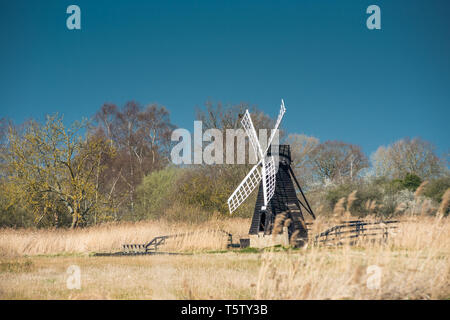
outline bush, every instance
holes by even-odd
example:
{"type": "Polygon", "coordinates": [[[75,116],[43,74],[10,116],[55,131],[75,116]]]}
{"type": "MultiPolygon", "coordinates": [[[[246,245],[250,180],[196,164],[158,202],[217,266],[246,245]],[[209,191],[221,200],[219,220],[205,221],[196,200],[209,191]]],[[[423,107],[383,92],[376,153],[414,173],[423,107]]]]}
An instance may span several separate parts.
{"type": "MultiPolygon", "coordinates": [[[[178,190],[182,203],[210,213],[210,214],[217,213],[228,216],[229,212],[227,201],[231,194],[245,175],[245,167],[233,168],[232,166],[220,165],[212,167],[204,167],[189,169],[183,176],[179,182],[178,190]]],[[[233,214],[233,216],[246,217],[250,216],[255,204],[257,189],[233,214]]]]}
{"type": "Polygon", "coordinates": [[[366,211],[365,207],[365,203],[369,200],[375,200],[379,201],[382,197],[382,189],[378,184],[371,182],[367,183],[364,182],[360,183],[354,183],[342,184],[335,187],[331,189],[327,192],[326,198],[331,209],[333,209],[338,200],[343,197],[347,197],[350,193],[356,190],[357,194],[356,195],[357,199],[353,202],[351,211],[354,213],[362,214],[366,211]]]}
{"type": "Polygon", "coordinates": [[[167,221],[186,222],[193,224],[201,223],[206,221],[210,219],[215,213],[211,214],[211,212],[205,211],[200,208],[189,205],[183,204],[179,202],[174,202],[170,207],[165,210],[164,217],[167,221]]]}
{"type": "Polygon", "coordinates": [[[346,197],[353,191],[356,186],[352,186],[351,184],[341,184],[327,190],[325,198],[331,210],[333,209],[336,204],[342,197],[346,197]]]}
{"type": "MultiPolygon", "coordinates": [[[[395,179],[391,180],[383,178],[378,178],[373,180],[342,184],[334,187],[327,190],[325,198],[330,210],[332,211],[338,200],[344,197],[347,198],[351,192],[357,190],[356,197],[357,199],[353,202],[350,210],[353,215],[363,217],[369,214],[374,214],[386,217],[394,215],[396,207],[403,201],[414,199],[414,194],[409,189],[405,187],[404,180],[395,179]],[[371,210],[367,208],[368,204],[373,206],[371,210]]],[[[407,182],[416,181],[416,178],[407,179],[407,182]]],[[[413,182],[409,185],[412,189],[413,182]]]]}
{"type": "MultiPolygon", "coordinates": [[[[195,222],[201,222],[218,215],[229,215],[227,200],[236,186],[245,175],[246,168],[222,165],[204,167],[200,166],[188,168],[177,168],[169,167],[153,173],[145,177],[137,189],[137,206],[133,216],[126,216],[125,219],[135,220],[164,218],[170,220],[195,222]]],[[[253,211],[256,195],[256,190],[232,216],[250,217],[253,211]]]]}
{"type": "Polygon", "coordinates": [[[384,188],[386,192],[390,194],[394,194],[400,191],[405,189],[404,181],[400,179],[394,179],[383,185],[384,188]]]}
{"type": "Polygon", "coordinates": [[[422,179],[418,176],[414,174],[408,173],[405,177],[402,182],[403,187],[411,191],[415,191],[419,186],[422,182],[422,179]]]}
{"type": "Polygon", "coordinates": [[[137,206],[135,218],[139,219],[154,218],[158,218],[164,215],[164,213],[168,208],[172,206],[176,196],[176,190],[177,182],[182,175],[182,169],[179,169],[171,167],[167,167],[161,170],[153,172],[149,175],[144,177],[142,182],[137,189],[137,206]]]}
{"type": "Polygon", "coordinates": [[[23,208],[19,208],[14,206],[10,207],[6,207],[0,204],[0,228],[6,227],[19,228],[26,228],[34,226],[34,218],[32,214],[28,211],[24,210],[23,208]]]}
{"type": "MultiPolygon", "coordinates": [[[[33,227],[39,227],[37,228],[55,226],[55,220],[54,218],[55,214],[51,215],[45,215],[38,219],[37,220],[32,210],[26,207],[19,198],[12,196],[15,190],[12,185],[4,182],[5,181],[0,181],[0,227],[24,228],[33,227]]],[[[58,214],[59,222],[59,226],[64,226],[65,221],[62,216],[62,214],[58,214]]]]}

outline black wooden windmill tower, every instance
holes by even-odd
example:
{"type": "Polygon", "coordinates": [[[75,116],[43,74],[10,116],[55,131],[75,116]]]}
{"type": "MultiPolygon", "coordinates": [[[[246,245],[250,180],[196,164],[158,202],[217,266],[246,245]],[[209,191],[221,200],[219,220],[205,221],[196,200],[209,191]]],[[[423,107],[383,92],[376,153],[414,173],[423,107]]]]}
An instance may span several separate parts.
{"type": "Polygon", "coordinates": [[[291,154],[289,145],[271,145],[286,110],[282,99],[280,112],[274,129],[269,139],[266,150],[262,149],[257,137],[250,115],[247,109],[241,122],[248,136],[254,150],[259,160],[232,194],[228,200],[229,209],[231,213],[238,208],[259,184],[259,189],[251,225],[249,232],[250,235],[279,233],[283,227],[287,227],[290,242],[296,245],[301,245],[307,238],[307,230],[303,213],[307,212],[315,219],[314,214],[291,167],[291,154]],[[295,190],[294,181],[299,190],[300,200],[295,190]]]}

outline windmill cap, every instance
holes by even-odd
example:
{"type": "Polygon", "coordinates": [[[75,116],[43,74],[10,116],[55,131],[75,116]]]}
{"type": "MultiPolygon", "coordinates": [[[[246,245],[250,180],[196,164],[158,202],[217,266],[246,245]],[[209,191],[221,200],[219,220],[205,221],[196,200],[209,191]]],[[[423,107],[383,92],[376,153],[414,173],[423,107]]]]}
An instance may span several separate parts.
{"type": "Polygon", "coordinates": [[[290,164],[291,160],[292,162],[291,156],[290,145],[279,145],[278,152],[276,152],[276,148],[275,147],[271,145],[268,151],[268,156],[273,155],[277,156],[277,154],[280,158],[280,162],[285,161],[287,161],[287,164],[290,164]],[[272,154],[272,147],[273,149],[274,147],[274,152],[272,154]]]}

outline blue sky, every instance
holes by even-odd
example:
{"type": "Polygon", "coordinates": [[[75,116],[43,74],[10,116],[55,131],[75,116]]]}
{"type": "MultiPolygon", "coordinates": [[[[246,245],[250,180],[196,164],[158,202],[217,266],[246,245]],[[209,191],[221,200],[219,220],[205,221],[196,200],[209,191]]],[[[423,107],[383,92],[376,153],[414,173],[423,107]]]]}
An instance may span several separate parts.
{"type": "Polygon", "coordinates": [[[427,1],[330,1],[249,1],[245,0],[211,1],[115,1],[83,0],[31,1],[16,0],[0,2],[0,117],[8,117],[19,123],[30,117],[42,119],[44,115],[56,112],[63,113],[67,122],[93,115],[105,101],[121,105],[130,99],[145,104],[156,102],[168,107],[174,124],[192,130],[196,107],[201,106],[208,100],[229,103],[247,102],[260,108],[275,118],[278,112],[280,99],[284,98],[287,110],[283,123],[285,130],[317,136],[321,141],[337,139],[361,145],[368,155],[380,145],[385,145],[401,138],[419,136],[436,144],[440,153],[449,151],[450,63],[450,1],[427,1]],[[381,30],[367,30],[365,9],[373,3],[381,7],[381,30]],[[67,30],[66,25],[66,7],[76,3],[81,9],[81,30],[67,30]]]}

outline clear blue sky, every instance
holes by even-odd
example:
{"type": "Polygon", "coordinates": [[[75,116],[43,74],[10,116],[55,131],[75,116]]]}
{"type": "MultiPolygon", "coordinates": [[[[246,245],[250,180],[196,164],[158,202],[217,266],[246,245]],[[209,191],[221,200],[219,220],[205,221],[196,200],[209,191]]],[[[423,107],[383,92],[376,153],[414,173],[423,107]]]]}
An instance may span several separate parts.
{"type": "Polygon", "coordinates": [[[263,1],[232,0],[224,1],[136,1],[62,0],[30,1],[17,0],[0,2],[0,117],[9,117],[19,122],[31,117],[42,119],[45,114],[57,112],[63,113],[67,122],[93,115],[105,101],[121,105],[130,99],[145,104],[156,102],[168,107],[175,125],[192,129],[195,108],[208,100],[230,103],[248,102],[257,106],[273,117],[277,115],[281,97],[285,100],[287,112],[282,124],[289,131],[316,136],[321,140],[336,139],[359,144],[368,155],[378,147],[407,136],[419,136],[436,144],[440,152],[449,151],[450,87],[450,1],[382,1],[378,0],[364,1],[263,1]],[[66,28],[66,8],[71,4],[80,5],[82,30],[71,31],[66,28]],[[380,5],[382,29],[370,31],[366,27],[366,8],[372,4],[380,5]]]}

